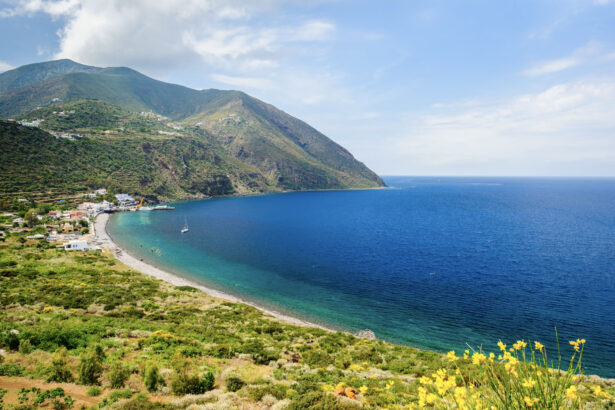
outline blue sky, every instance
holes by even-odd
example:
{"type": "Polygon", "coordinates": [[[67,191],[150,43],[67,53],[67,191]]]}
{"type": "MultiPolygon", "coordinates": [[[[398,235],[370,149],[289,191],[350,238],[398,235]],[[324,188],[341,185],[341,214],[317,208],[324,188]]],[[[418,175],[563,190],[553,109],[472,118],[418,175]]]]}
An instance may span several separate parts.
{"type": "Polygon", "coordinates": [[[382,175],[576,175],[615,176],[615,0],[451,1],[401,1],[287,0],[130,0],[0,0],[0,68],[0,72],[27,63],[66,57],[85,64],[101,66],[129,66],[156,78],[197,88],[240,89],[301,118],[350,150],[357,158],[382,175]]]}

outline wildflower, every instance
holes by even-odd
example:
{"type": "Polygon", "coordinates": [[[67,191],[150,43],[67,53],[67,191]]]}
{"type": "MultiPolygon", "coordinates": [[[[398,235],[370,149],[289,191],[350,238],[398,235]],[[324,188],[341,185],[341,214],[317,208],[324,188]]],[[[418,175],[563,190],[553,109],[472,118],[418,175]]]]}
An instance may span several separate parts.
{"type": "Polygon", "coordinates": [[[483,363],[486,359],[486,357],[485,355],[481,353],[475,352],[472,357],[472,363],[475,365],[479,365],[483,363]]]}
{"type": "Polygon", "coordinates": [[[368,387],[364,385],[359,388],[360,393],[364,395],[367,393],[368,389],[368,387]]]}
{"type": "Polygon", "coordinates": [[[602,391],[602,387],[599,385],[595,385],[597,386],[591,386],[592,389],[595,396],[605,398],[610,398],[610,394],[606,392],[602,391]]]}
{"type": "Polygon", "coordinates": [[[577,390],[576,386],[572,385],[566,390],[566,398],[573,400],[575,400],[577,399],[577,395],[576,394],[577,390]]]}
{"type": "Polygon", "coordinates": [[[533,407],[534,404],[540,401],[536,398],[531,398],[525,395],[524,400],[527,407],[533,407]]]}
{"type": "Polygon", "coordinates": [[[470,358],[469,357],[469,351],[467,348],[464,352],[463,358],[466,359],[470,358]]]}
{"type": "Polygon", "coordinates": [[[419,380],[420,384],[427,386],[428,385],[432,384],[432,380],[428,377],[426,376],[422,376],[419,380]]]}
{"type": "Polygon", "coordinates": [[[498,341],[498,343],[497,344],[501,351],[506,351],[506,343],[505,345],[502,341],[498,341]]]}
{"type": "Polygon", "coordinates": [[[446,358],[451,361],[456,361],[458,358],[455,353],[456,352],[452,350],[447,353],[446,358]]]}
{"type": "Polygon", "coordinates": [[[544,348],[544,344],[543,346],[540,342],[536,341],[534,342],[535,348],[535,350],[542,351],[544,348]]]}
{"type": "Polygon", "coordinates": [[[386,385],[386,389],[389,390],[394,386],[394,382],[392,381],[388,382],[386,385]]]}
{"type": "Polygon", "coordinates": [[[494,361],[495,355],[492,351],[489,355],[489,361],[492,362],[494,361]]]}
{"type": "Polygon", "coordinates": [[[535,385],[536,385],[536,381],[530,377],[530,378],[525,379],[523,383],[522,382],[522,386],[527,388],[530,389],[535,385]]]}
{"type": "Polygon", "coordinates": [[[517,341],[513,346],[515,350],[520,350],[524,349],[527,345],[527,344],[525,341],[521,340],[522,341],[517,341]]]}
{"type": "Polygon", "coordinates": [[[575,341],[570,341],[569,344],[573,347],[576,352],[580,352],[580,346],[586,343],[586,340],[584,339],[578,339],[575,341]]]}

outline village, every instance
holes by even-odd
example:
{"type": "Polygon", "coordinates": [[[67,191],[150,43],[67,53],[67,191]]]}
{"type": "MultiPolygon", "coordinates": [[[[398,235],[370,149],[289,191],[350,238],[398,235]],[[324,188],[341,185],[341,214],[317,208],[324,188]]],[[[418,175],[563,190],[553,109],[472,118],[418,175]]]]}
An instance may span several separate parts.
{"type": "Polygon", "coordinates": [[[84,195],[85,201],[74,204],[69,204],[62,200],[58,201],[57,206],[45,205],[36,209],[28,199],[19,198],[15,201],[23,207],[21,211],[5,212],[0,215],[0,241],[11,235],[20,235],[24,240],[44,240],[51,246],[59,247],[71,251],[100,251],[105,239],[97,236],[94,230],[94,221],[97,215],[104,213],[164,210],[173,210],[173,207],[166,205],[160,205],[149,207],[143,205],[145,198],[138,201],[129,194],[122,193],[111,195],[103,188],[84,195]]]}

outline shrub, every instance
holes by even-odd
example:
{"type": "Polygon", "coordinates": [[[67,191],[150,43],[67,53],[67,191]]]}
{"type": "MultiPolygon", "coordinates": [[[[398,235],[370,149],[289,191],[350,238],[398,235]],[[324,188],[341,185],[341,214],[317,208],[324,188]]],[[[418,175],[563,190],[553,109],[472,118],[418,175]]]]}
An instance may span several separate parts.
{"type": "Polygon", "coordinates": [[[124,387],[124,386],[130,375],[129,369],[120,363],[116,362],[111,365],[110,371],[108,376],[112,388],[116,389],[124,387]]]}
{"type": "Polygon", "coordinates": [[[321,392],[312,392],[301,396],[297,399],[292,401],[286,409],[291,410],[318,409],[354,409],[359,408],[359,404],[355,405],[348,403],[340,403],[333,395],[321,392]]]}
{"type": "Polygon", "coordinates": [[[31,343],[28,339],[23,339],[25,340],[20,340],[19,347],[19,352],[22,354],[26,355],[31,353],[33,349],[33,347],[31,343]]]}
{"type": "Polygon", "coordinates": [[[102,359],[97,347],[97,349],[84,354],[81,357],[78,369],[79,377],[79,383],[85,385],[100,385],[100,378],[102,374],[102,359]]]}
{"type": "Polygon", "coordinates": [[[233,350],[230,345],[224,344],[220,344],[214,346],[208,350],[208,355],[218,358],[233,358],[234,354],[233,350]]]}
{"type": "Polygon", "coordinates": [[[48,390],[42,390],[35,387],[28,389],[22,388],[19,393],[18,399],[20,404],[17,408],[22,409],[29,409],[51,407],[55,410],[73,409],[74,401],[71,396],[65,394],[65,391],[60,387],[48,390]]]}
{"type": "Polygon", "coordinates": [[[184,372],[176,372],[172,381],[171,382],[171,389],[175,395],[196,394],[202,394],[212,389],[215,382],[215,378],[212,372],[208,371],[203,378],[196,375],[189,375],[184,372]]]}
{"type": "Polygon", "coordinates": [[[94,396],[92,397],[98,396],[100,395],[102,391],[100,387],[96,386],[92,386],[87,392],[88,396],[94,396]]]}
{"type": "Polygon", "coordinates": [[[305,353],[304,356],[304,363],[310,366],[326,367],[326,366],[330,365],[333,361],[330,355],[325,352],[321,350],[313,350],[305,353]]]}
{"type": "Polygon", "coordinates": [[[24,368],[18,364],[12,363],[4,363],[0,364],[0,376],[22,376],[23,374],[24,368]]]}
{"type": "Polygon", "coordinates": [[[148,363],[145,368],[145,370],[143,373],[143,379],[146,389],[150,392],[154,392],[158,390],[159,386],[164,386],[165,382],[163,378],[159,375],[159,370],[156,364],[152,363],[148,363]]]}
{"type": "Polygon", "coordinates": [[[231,376],[226,379],[226,386],[227,390],[232,392],[236,392],[242,388],[245,384],[245,382],[238,377],[236,376],[231,376]]]}
{"type": "Polygon", "coordinates": [[[131,398],[133,394],[131,390],[129,389],[125,389],[121,390],[116,390],[112,392],[109,396],[109,399],[115,402],[119,399],[124,398],[122,399],[127,399],[131,398]]]}
{"type": "Polygon", "coordinates": [[[67,367],[68,359],[67,351],[65,347],[61,347],[56,350],[52,356],[52,362],[48,369],[47,382],[73,382],[73,376],[71,372],[67,367]]]}

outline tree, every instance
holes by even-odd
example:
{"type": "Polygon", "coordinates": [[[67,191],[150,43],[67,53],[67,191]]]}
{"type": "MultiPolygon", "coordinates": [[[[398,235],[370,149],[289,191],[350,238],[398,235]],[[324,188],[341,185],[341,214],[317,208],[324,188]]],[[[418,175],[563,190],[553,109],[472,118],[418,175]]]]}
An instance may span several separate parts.
{"type": "Polygon", "coordinates": [[[149,392],[155,392],[159,386],[164,386],[166,381],[160,376],[158,366],[154,363],[148,363],[145,368],[143,375],[143,380],[146,387],[149,392]]]}
{"type": "Polygon", "coordinates": [[[49,371],[47,378],[48,382],[73,382],[73,375],[67,367],[68,359],[67,350],[65,347],[61,347],[56,350],[52,356],[52,362],[48,369],[49,371]]]}
{"type": "Polygon", "coordinates": [[[95,349],[82,355],[81,358],[78,369],[79,377],[79,383],[85,385],[100,385],[100,378],[102,374],[102,362],[104,355],[100,346],[96,346],[95,349]]]}
{"type": "Polygon", "coordinates": [[[28,227],[32,227],[38,224],[38,220],[37,216],[38,212],[34,209],[31,209],[26,212],[24,219],[28,227]]]}
{"type": "Polygon", "coordinates": [[[123,388],[130,375],[130,370],[119,362],[114,362],[111,366],[109,374],[109,380],[112,388],[116,389],[123,388]]]}

